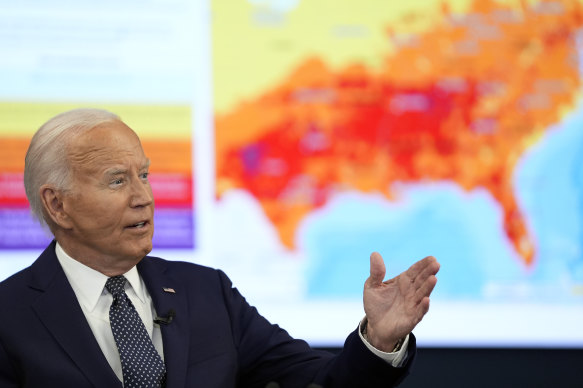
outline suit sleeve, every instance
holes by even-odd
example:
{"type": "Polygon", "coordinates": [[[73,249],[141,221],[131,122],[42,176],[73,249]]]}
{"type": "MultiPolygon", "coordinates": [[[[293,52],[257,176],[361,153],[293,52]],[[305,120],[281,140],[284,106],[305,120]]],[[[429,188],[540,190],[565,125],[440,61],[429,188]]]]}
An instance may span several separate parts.
{"type": "Polygon", "coordinates": [[[230,281],[224,273],[218,271],[222,286],[224,299],[230,316],[233,339],[236,347],[239,361],[239,386],[263,388],[270,382],[277,382],[281,388],[302,388],[312,384],[317,384],[325,388],[384,387],[396,386],[407,375],[415,354],[415,338],[411,335],[408,351],[410,355],[402,367],[396,368],[390,365],[370,352],[359,337],[356,330],[348,336],[342,351],[337,355],[326,352],[313,350],[305,341],[294,339],[284,330],[277,325],[273,325],[260,315],[255,308],[249,305],[241,294],[232,286],[230,281]]]}

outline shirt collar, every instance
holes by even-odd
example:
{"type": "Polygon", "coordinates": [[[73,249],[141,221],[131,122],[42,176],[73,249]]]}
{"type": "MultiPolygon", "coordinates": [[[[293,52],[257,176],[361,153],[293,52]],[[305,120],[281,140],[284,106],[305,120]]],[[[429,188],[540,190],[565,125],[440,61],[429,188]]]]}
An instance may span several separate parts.
{"type": "MultiPolygon", "coordinates": [[[[57,241],[55,251],[56,255],[80,303],[84,305],[87,310],[92,311],[96,306],[101,295],[108,293],[105,289],[105,285],[108,278],[107,276],[85,265],[68,255],[63,249],[57,241]]],[[[123,276],[127,279],[126,288],[131,287],[135,292],[142,303],[146,302],[145,290],[142,282],[136,267],[134,266],[127,272],[123,276]]]]}

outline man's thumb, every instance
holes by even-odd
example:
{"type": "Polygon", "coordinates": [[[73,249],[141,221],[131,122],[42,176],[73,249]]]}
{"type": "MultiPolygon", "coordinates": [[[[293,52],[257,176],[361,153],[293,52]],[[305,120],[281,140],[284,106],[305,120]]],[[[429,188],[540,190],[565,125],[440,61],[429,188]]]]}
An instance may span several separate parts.
{"type": "Polygon", "coordinates": [[[383,281],[385,276],[386,270],[384,262],[382,256],[377,252],[373,252],[370,256],[370,282],[372,286],[376,286],[380,285],[383,281]]]}

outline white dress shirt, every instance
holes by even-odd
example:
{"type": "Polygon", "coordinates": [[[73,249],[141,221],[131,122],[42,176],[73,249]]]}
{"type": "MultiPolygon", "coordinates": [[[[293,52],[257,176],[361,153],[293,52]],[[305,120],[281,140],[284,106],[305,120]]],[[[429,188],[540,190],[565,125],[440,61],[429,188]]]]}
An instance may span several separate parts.
{"type": "MultiPolygon", "coordinates": [[[[71,258],[57,242],[56,247],[56,255],[73,289],[89,325],[102,351],[111,367],[119,379],[123,383],[123,377],[120,357],[110,325],[109,312],[113,297],[105,287],[107,276],[71,258]]],[[[123,275],[127,280],[125,287],[125,291],[145,325],[147,331],[158,353],[164,358],[162,338],[159,325],[154,324],[153,320],[156,314],[152,300],[140,275],[134,266],[132,269],[123,275]]]]}

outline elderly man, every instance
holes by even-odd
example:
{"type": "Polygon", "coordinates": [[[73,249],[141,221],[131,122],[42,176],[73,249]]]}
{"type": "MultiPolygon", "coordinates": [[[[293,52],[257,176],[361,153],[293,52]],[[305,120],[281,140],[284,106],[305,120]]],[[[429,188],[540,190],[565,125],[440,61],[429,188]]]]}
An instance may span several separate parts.
{"type": "MultiPolygon", "coordinates": [[[[25,188],[33,213],[53,232],[54,240],[30,267],[0,283],[0,387],[7,387],[259,387],[362,387],[395,386],[407,374],[415,353],[415,338],[410,332],[427,312],[439,265],[433,257],[427,257],[393,279],[384,282],[385,268],[380,254],[372,253],[370,276],[364,284],[364,307],[366,315],[356,331],[348,336],[343,350],[338,356],[313,350],[303,341],[294,339],[276,325],[272,325],[247,303],[221,271],[187,263],[167,261],[146,255],[152,250],[154,200],[148,180],[149,161],[142,148],[138,136],[114,114],[96,109],[78,109],[60,114],[43,125],[33,137],[26,157],[25,170],[25,188]]],[[[334,323],[313,322],[319,326],[334,323]]]]}

